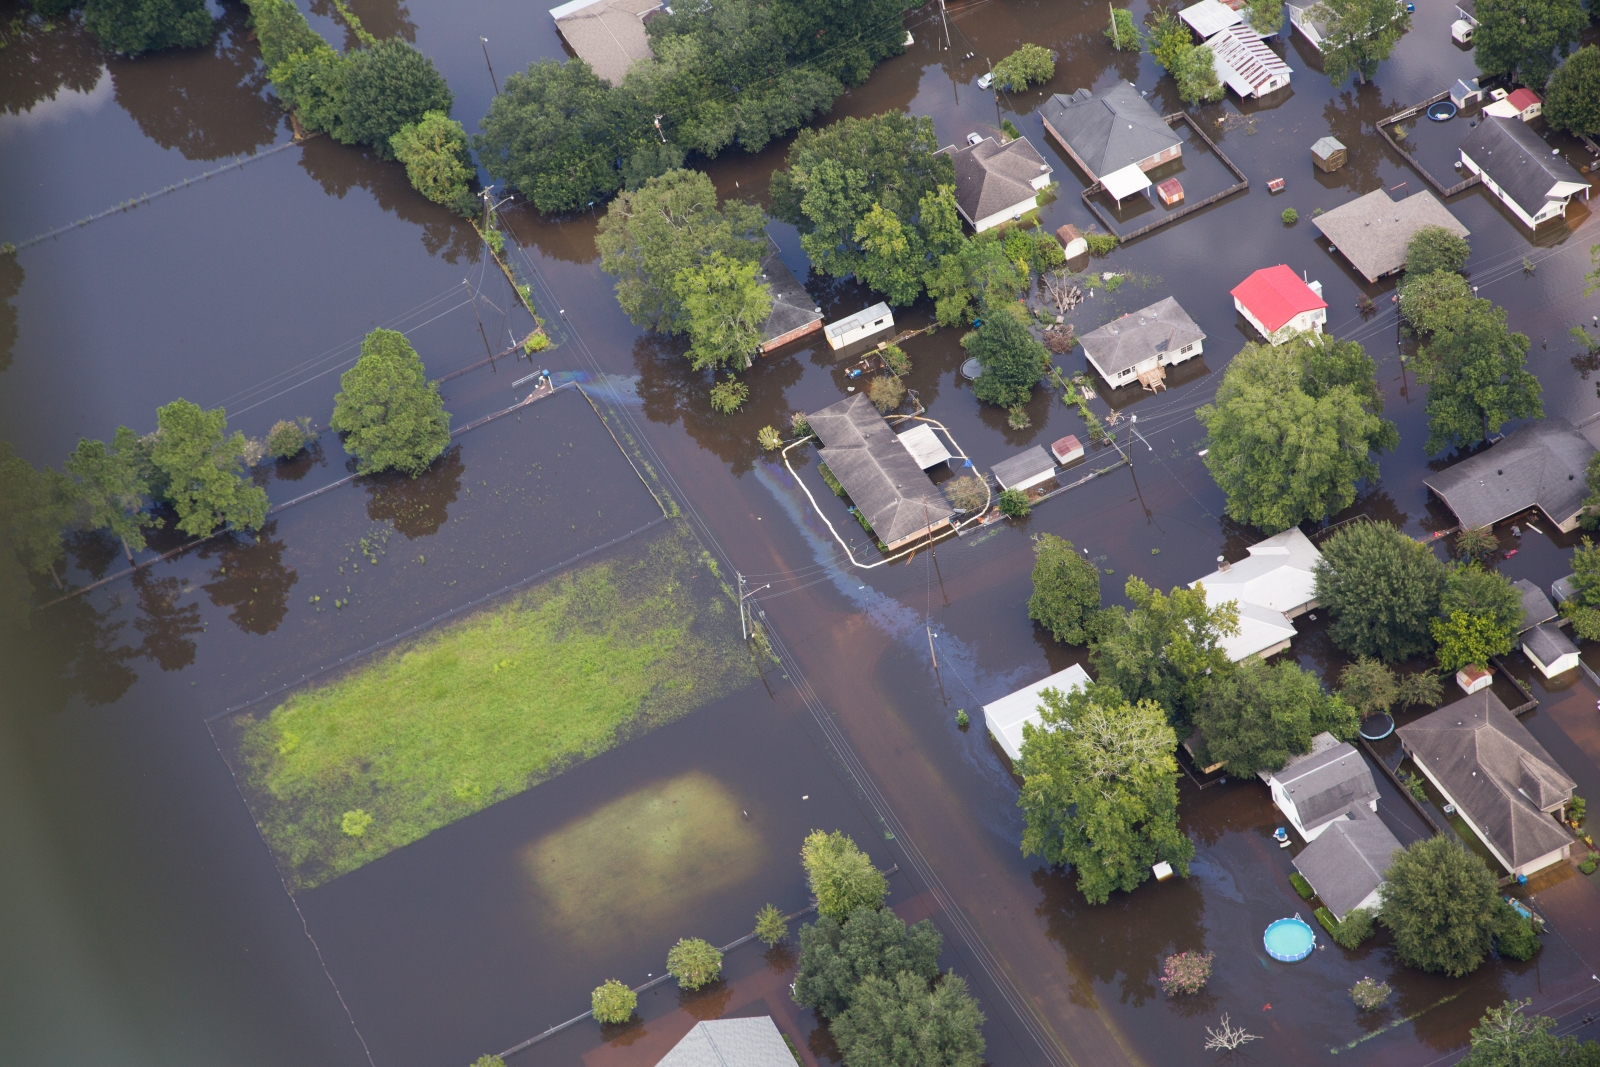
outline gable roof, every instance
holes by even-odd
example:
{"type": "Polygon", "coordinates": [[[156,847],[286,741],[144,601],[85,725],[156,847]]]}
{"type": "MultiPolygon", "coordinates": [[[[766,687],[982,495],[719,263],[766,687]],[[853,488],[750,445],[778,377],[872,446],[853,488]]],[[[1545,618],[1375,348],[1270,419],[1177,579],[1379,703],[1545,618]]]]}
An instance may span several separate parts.
{"type": "Polygon", "coordinates": [[[1055,94],[1040,108],[1043,121],[1066,143],[1095,180],[1181,143],[1181,139],[1131,84],[1120,82],[1095,95],[1083,88],[1071,95],[1055,94]]]}
{"type": "Polygon", "coordinates": [[[663,6],[662,0],[573,0],[550,10],[560,32],[574,52],[590,66],[598,77],[617,87],[633,63],[652,56],[644,21],[663,6]]]}
{"type": "Polygon", "coordinates": [[[1239,608],[1239,634],[1222,637],[1219,644],[1234,663],[1294,637],[1297,631],[1287,615],[1315,601],[1315,565],[1321,558],[1320,552],[1298,528],[1291,528],[1249,547],[1249,557],[1188,584],[1190,589],[1203,584],[1209,606],[1233,601],[1239,608]]]}
{"type": "Polygon", "coordinates": [[[1523,620],[1517,628],[1518,633],[1555,619],[1558,613],[1555,607],[1541,589],[1528,579],[1520,579],[1512,583],[1520,592],[1522,598],[1523,620]]]}
{"type": "Polygon", "coordinates": [[[1534,626],[1520,635],[1520,641],[1539,661],[1547,667],[1551,666],[1563,656],[1579,652],[1577,647],[1559,626],[1549,623],[1534,626]]]}
{"type": "Polygon", "coordinates": [[[1298,314],[1328,307],[1326,301],[1284,263],[1255,271],[1231,291],[1231,295],[1242,303],[1270,333],[1275,333],[1298,314]]]}
{"type": "Polygon", "coordinates": [[[1291,761],[1269,778],[1280,786],[1294,806],[1304,829],[1311,830],[1336,819],[1354,807],[1367,805],[1378,795],[1369,767],[1356,749],[1347,743],[1339,743],[1331,748],[1291,761]]]}
{"type": "Polygon", "coordinates": [[[1483,527],[1531,507],[1537,507],[1555,523],[1562,526],[1580,510],[1587,493],[1584,477],[1587,463],[1597,450],[1594,444],[1563,418],[1554,417],[1525,425],[1483,451],[1424,479],[1424,484],[1449,506],[1464,527],[1483,527]]]}
{"type": "Polygon", "coordinates": [[[667,1055],[657,1062],[657,1067],[793,1067],[795,1059],[783,1037],[770,1016],[700,1021],[667,1055]]]}
{"type": "Polygon", "coordinates": [[[1004,489],[1016,485],[1047,471],[1053,471],[1055,467],[1054,460],[1042,446],[1034,446],[1027,450],[993,465],[992,471],[997,481],[1004,489]]]}
{"type": "Polygon", "coordinates": [[[1385,824],[1362,805],[1350,811],[1351,819],[1333,823],[1291,861],[1312,887],[1340,922],[1384,881],[1395,851],[1403,847],[1385,824]]]}
{"type": "Polygon", "coordinates": [[[883,543],[892,545],[951,515],[950,503],[940,494],[863,392],[855,394],[806,417],[810,427],[824,445],[820,455],[883,543]]]}
{"type": "Polygon", "coordinates": [[[1243,22],[1243,16],[1236,10],[1217,0],[1199,0],[1201,1],[1181,10],[1178,15],[1188,26],[1203,38],[1208,38],[1231,26],[1243,22]]]}
{"type": "Polygon", "coordinates": [[[1551,147],[1535,131],[1519,118],[1484,115],[1460,145],[1460,151],[1490,177],[1499,188],[1529,216],[1537,215],[1549,200],[1562,198],[1552,195],[1556,185],[1563,182],[1587,185],[1586,180],[1560,156],[1551,154],[1551,147]]]}
{"type": "Polygon", "coordinates": [[[1203,46],[1213,51],[1217,76],[1242,97],[1258,94],[1269,80],[1275,77],[1292,75],[1292,69],[1263,42],[1259,34],[1241,23],[1233,25],[1207,39],[1203,46]]]}
{"type": "Polygon", "coordinates": [[[1397,731],[1408,752],[1440,784],[1510,870],[1567,845],[1573,840],[1546,812],[1570,799],[1576,783],[1488,688],[1431,713],[1397,731]]]}
{"type": "Polygon", "coordinates": [[[956,176],[955,197],[962,213],[970,225],[1035,198],[1038,192],[1031,182],[1053,170],[1024,136],[1001,145],[990,136],[973,145],[949,146],[939,151],[951,157],[956,176]]]}
{"type": "Polygon", "coordinates": [[[1428,226],[1440,226],[1461,237],[1471,234],[1429,191],[1419,191],[1399,201],[1392,200],[1386,191],[1380,188],[1314,218],[1312,222],[1369,282],[1403,268],[1406,245],[1416,231],[1428,226]]]}
{"type": "Polygon", "coordinates": [[[768,237],[769,251],[761,260],[761,278],[768,286],[773,306],[762,328],[763,342],[769,342],[822,319],[822,315],[811,296],[780,257],[776,246],[768,237]]]}
{"type": "Polygon", "coordinates": [[[1101,374],[1108,377],[1116,375],[1150,358],[1175,354],[1184,347],[1206,336],[1173,297],[1167,297],[1151,305],[1113,320],[1080,338],[1084,350],[1101,374]]]}
{"type": "Polygon", "coordinates": [[[1507,100],[1520,112],[1531,106],[1542,102],[1540,96],[1531,89],[1524,87],[1519,87],[1508,95],[1507,100]]]}
{"type": "Polygon", "coordinates": [[[1013,692],[983,707],[987,727],[997,743],[1013,761],[1019,760],[1024,724],[1041,725],[1040,694],[1044,689],[1053,688],[1065,694],[1084,687],[1091,680],[1082,666],[1074,664],[1041,680],[1013,692]]]}

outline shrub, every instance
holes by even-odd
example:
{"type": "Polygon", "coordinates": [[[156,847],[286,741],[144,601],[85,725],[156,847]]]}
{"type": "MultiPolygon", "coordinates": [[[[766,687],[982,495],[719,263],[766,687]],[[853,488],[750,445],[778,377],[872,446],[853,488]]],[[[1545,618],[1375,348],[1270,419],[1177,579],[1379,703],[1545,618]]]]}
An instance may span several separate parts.
{"type": "Polygon", "coordinates": [[[797,411],[792,413],[791,418],[791,431],[798,437],[802,437],[809,436],[812,432],[805,414],[801,412],[797,411]]]}
{"type": "Polygon", "coordinates": [[[364,837],[374,820],[373,816],[361,808],[344,812],[341,821],[341,831],[347,836],[354,838],[364,837]]]}
{"type": "Polygon", "coordinates": [[[874,379],[868,391],[868,397],[880,412],[887,413],[899,407],[903,401],[905,393],[905,385],[897,378],[886,375],[882,375],[874,379]]]}
{"type": "Polygon", "coordinates": [[[761,428],[758,432],[757,440],[760,447],[764,450],[769,451],[779,448],[783,442],[778,432],[774,427],[769,425],[761,428]]]}
{"type": "Polygon", "coordinates": [[[998,499],[999,510],[1004,514],[1010,517],[1019,519],[1027,517],[1031,511],[1031,505],[1024,491],[1013,489],[1008,489],[1001,492],[998,499]]]}
{"type": "Polygon", "coordinates": [[[1140,52],[1142,43],[1141,35],[1131,13],[1124,9],[1113,9],[1111,23],[1103,32],[1103,36],[1112,44],[1114,49],[1123,51],[1140,52]]]}
{"type": "Polygon", "coordinates": [[[1290,872],[1289,881],[1300,897],[1305,900],[1310,900],[1314,895],[1313,886],[1298,872],[1290,872]]]}
{"type": "Polygon", "coordinates": [[[1331,937],[1340,925],[1329,909],[1324,906],[1316,908],[1314,913],[1319,923],[1331,937]]]}
{"type": "Polygon", "coordinates": [[[1456,537],[1455,550],[1458,556],[1467,560],[1480,562],[1498,550],[1498,540],[1490,527],[1470,527],[1462,530],[1456,537]]]}
{"type": "Polygon", "coordinates": [[[678,982],[683,989],[694,991],[721,978],[722,953],[699,937],[679,940],[669,952],[667,959],[667,970],[678,982]]]}
{"type": "Polygon", "coordinates": [[[504,1060],[498,1056],[490,1054],[484,1054],[477,1059],[470,1067],[506,1067],[504,1060]]]}
{"type": "Polygon", "coordinates": [[[749,387],[740,381],[731,378],[713,386],[710,391],[710,400],[712,408],[723,414],[731,414],[740,409],[749,396],[749,387]]]}
{"type": "Polygon", "coordinates": [[[1345,918],[1332,933],[1334,941],[1345,949],[1354,950],[1375,932],[1374,914],[1370,909],[1358,908],[1348,913],[1345,918]]]}
{"type": "Polygon", "coordinates": [[[843,488],[826,463],[819,463],[818,471],[825,483],[835,495],[842,498],[846,495],[843,488]]]}
{"type": "Polygon", "coordinates": [[[787,924],[783,916],[775,906],[769,903],[756,915],[755,936],[769,947],[775,946],[787,936],[787,924]]]}
{"type": "Polygon", "coordinates": [[[1017,405],[1007,409],[1007,422],[1011,429],[1018,430],[1023,430],[1031,425],[1031,418],[1023,405],[1017,405]]]}
{"type": "Polygon", "coordinates": [[[1285,208],[1281,214],[1281,218],[1283,223],[1291,225],[1298,221],[1298,212],[1292,208],[1285,208]]]}
{"type": "Polygon", "coordinates": [[[1402,772],[1401,779],[1412,796],[1420,803],[1428,803],[1429,799],[1426,789],[1426,781],[1421,776],[1411,772],[1402,772]]]}
{"type": "Polygon", "coordinates": [[[1001,127],[1003,135],[1009,140],[1017,140],[1022,136],[1019,129],[1012,123],[1010,119],[1002,119],[1001,127]]]}
{"type": "Polygon", "coordinates": [[[902,349],[895,345],[889,345],[883,350],[882,355],[889,370],[897,376],[903,376],[909,374],[912,368],[912,362],[910,358],[902,349]]]}
{"type": "Polygon", "coordinates": [[[975,475],[965,475],[946,483],[943,488],[948,499],[961,511],[972,511],[984,505],[988,498],[988,490],[983,481],[975,475]]]}
{"type": "Polygon", "coordinates": [[[1115,250],[1118,244],[1118,237],[1109,234],[1087,233],[1085,237],[1089,253],[1093,256],[1099,257],[1104,256],[1115,250]]]}
{"type": "Polygon", "coordinates": [[[1363,977],[1354,984],[1349,991],[1352,1000],[1361,1011],[1373,1011],[1383,1006],[1392,994],[1391,987],[1386,983],[1375,980],[1370,977],[1363,977]]]}
{"type": "MultiPolygon", "coordinates": [[[[303,451],[307,444],[308,434],[303,424],[288,420],[280,420],[271,427],[265,441],[267,453],[279,459],[289,459],[303,451]]],[[[301,421],[308,425],[309,419],[301,421]]]]}
{"type": "Polygon", "coordinates": [[[1600,854],[1591,850],[1579,865],[1579,869],[1583,874],[1588,875],[1592,874],[1598,865],[1600,865],[1600,854]]]}
{"type": "Polygon", "coordinates": [[[970,718],[964,708],[958,710],[956,718],[958,727],[964,730],[970,726],[970,718]]]}
{"type": "Polygon", "coordinates": [[[465,131],[460,124],[441,111],[433,110],[425,113],[419,121],[402,126],[390,139],[390,147],[395,158],[405,165],[411,185],[431,201],[448,206],[465,217],[476,214],[477,199],[470,188],[475,177],[465,131]]]}
{"type": "Polygon", "coordinates": [[[637,994],[623,983],[615,979],[608,979],[601,985],[592,991],[591,1000],[593,1017],[602,1024],[618,1024],[626,1022],[631,1018],[637,1006],[637,994]]]}
{"type": "Polygon", "coordinates": [[[1542,947],[1532,920],[1522,915],[1506,901],[1500,900],[1496,911],[1494,935],[1495,947],[1501,956],[1518,961],[1530,960],[1542,947]]]}
{"type": "Polygon", "coordinates": [[[1582,826],[1586,819],[1586,800],[1575,793],[1569,802],[1567,812],[1567,820],[1576,827],[1582,826]]]}
{"type": "Polygon", "coordinates": [[[1051,50],[1029,42],[994,65],[993,72],[995,82],[1016,92],[1024,91],[1031,86],[1045,84],[1055,73],[1055,61],[1051,50]]]}
{"type": "Polygon", "coordinates": [[[1196,994],[1203,989],[1211,973],[1213,954],[1188,951],[1166,956],[1163,965],[1163,972],[1159,979],[1164,991],[1169,995],[1196,994]]]}
{"type": "Polygon", "coordinates": [[[524,352],[529,355],[545,350],[550,347],[551,342],[549,336],[540,330],[530,335],[523,343],[524,352]]]}

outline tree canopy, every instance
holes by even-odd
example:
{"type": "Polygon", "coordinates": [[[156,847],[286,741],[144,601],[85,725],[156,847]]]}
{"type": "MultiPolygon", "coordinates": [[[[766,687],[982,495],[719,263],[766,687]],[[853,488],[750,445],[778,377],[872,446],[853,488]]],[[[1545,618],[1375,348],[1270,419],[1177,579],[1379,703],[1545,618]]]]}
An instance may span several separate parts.
{"type": "Polygon", "coordinates": [[[1102,631],[1091,646],[1091,658],[1101,681],[1117,688],[1129,701],[1148,701],[1164,709],[1174,727],[1186,736],[1207,681],[1232,671],[1232,665],[1220,643],[1223,637],[1238,633],[1238,608],[1233,600],[1209,607],[1203,586],[1192,589],[1177,585],[1167,596],[1133,576],[1126,581],[1124,594],[1134,605],[1132,612],[1116,605],[1102,616],[1102,631]]]}
{"type": "Polygon", "coordinates": [[[1499,629],[1514,633],[1524,621],[1521,593],[1511,581],[1497,572],[1485,569],[1479,563],[1450,566],[1440,604],[1440,614],[1447,617],[1458,611],[1487,618],[1499,629]]]}
{"type": "Polygon", "coordinates": [[[1233,672],[1214,679],[1203,691],[1195,717],[1210,763],[1225,763],[1228,773],[1244,779],[1260,770],[1278,770],[1294,755],[1308,753],[1313,736],[1326,730],[1342,741],[1355,737],[1359,724],[1358,711],[1339,696],[1324,693],[1317,678],[1290,660],[1269,665],[1254,657],[1239,664],[1233,672]]]}
{"type": "Polygon", "coordinates": [[[980,1028],[985,1019],[960,976],[945,974],[930,991],[927,981],[903,971],[891,978],[868,976],[857,987],[851,1006],[830,1027],[846,1064],[856,1067],[888,1067],[901,1064],[946,1067],[981,1067],[985,1045],[980,1028]]]}
{"type": "Polygon", "coordinates": [[[818,914],[842,921],[859,907],[879,908],[888,890],[887,879],[876,869],[868,855],[860,850],[853,840],[841,831],[827,832],[815,830],[804,840],[801,855],[811,892],[816,896],[818,914]]]}
{"type": "Polygon", "coordinates": [[[1215,69],[1214,54],[1209,48],[1192,46],[1178,54],[1173,72],[1180,98],[1184,103],[1192,105],[1203,101],[1214,102],[1222,99],[1224,90],[1215,69]]]}
{"type": "Polygon", "coordinates": [[[81,439],[65,464],[66,473],[74,481],[73,498],[80,511],[79,520],[88,528],[106,530],[121,541],[131,563],[134,551],[142,551],[146,546],[143,530],[161,525],[159,521],[144,510],[147,498],[151,495],[149,449],[132,429],[118,427],[111,446],[97,440],[81,439]]]}
{"type": "Polygon", "coordinates": [[[462,215],[474,214],[477,200],[472,190],[476,177],[465,132],[460,123],[450,118],[444,111],[426,112],[419,121],[402,126],[391,138],[390,144],[394,157],[405,165],[411,185],[430,200],[450,207],[462,215]]]}
{"type": "Polygon", "coordinates": [[[1032,593],[1028,602],[1029,617],[1050,631],[1056,641],[1083,646],[1096,631],[1102,600],[1099,569],[1082,555],[1071,542],[1049,533],[1037,536],[1034,541],[1035,562],[1032,572],[1032,593]]]}
{"type": "Polygon", "coordinates": [[[1542,114],[1550,126],[1590,137],[1600,134],[1600,47],[1589,45],[1574,52],[1552,77],[1547,88],[1542,114]]]}
{"type": "Polygon", "coordinates": [[[923,276],[928,295],[934,299],[936,319],[940,325],[957,325],[988,316],[991,309],[997,309],[1003,314],[1028,285],[1030,263],[1025,259],[1018,260],[1008,253],[1005,239],[994,229],[962,241],[951,251],[942,254],[923,276]]]}
{"type": "Polygon", "coordinates": [[[849,1007],[856,988],[867,977],[891,978],[901,972],[909,972],[926,984],[938,976],[938,956],[942,948],[942,935],[926,918],[910,927],[890,910],[860,906],[843,921],[825,915],[800,929],[800,960],[792,992],[797,1003],[829,1019],[837,1018],[849,1007]]]}
{"type": "Polygon", "coordinates": [[[1112,686],[1092,684],[1066,694],[1050,688],[1041,693],[1041,725],[1025,724],[1018,769],[1024,780],[1018,803],[1027,821],[1022,843],[1023,855],[1040,855],[1049,864],[1071,864],[1078,876],[1077,886],[1091,904],[1105,903],[1114,890],[1130,891],[1151,876],[1151,865],[1164,860],[1186,878],[1195,846],[1177,827],[1177,738],[1162,708],[1148,699],[1132,704],[1112,686]]]}
{"type": "Polygon", "coordinates": [[[149,459],[161,474],[164,485],[162,496],[173,505],[178,517],[176,528],[195,537],[205,537],[224,524],[236,529],[257,530],[264,524],[269,501],[264,490],[247,482],[242,472],[246,443],[243,433],[227,434],[225,412],[220,408],[207,411],[181,398],[158,409],[158,431],[149,459]]]}
{"type": "Polygon", "coordinates": [[[1440,271],[1458,272],[1465,266],[1471,251],[1467,240],[1442,226],[1425,226],[1416,231],[1407,243],[1405,257],[1405,271],[1407,280],[1440,271]]]}
{"type": "Polygon", "coordinates": [[[214,34],[214,23],[204,0],[88,0],[84,5],[84,24],[107,50],[131,56],[172,48],[195,48],[210,42],[214,34]]]}
{"type": "Polygon", "coordinates": [[[1399,305],[1402,316],[1421,334],[1427,337],[1447,329],[1457,314],[1457,309],[1474,299],[1469,284],[1463,276],[1452,271],[1439,270],[1424,274],[1408,275],[1399,287],[1399,305]]]}
{"type": "Polygon", "coordinates": [[[720,251],[714,251],[698,265],[681,270],[674,280],[674,292],[686,313],[691,344],[688,355],[695,370],[713,367],[743,370],[762,341],[764,324],[773,306],[769,286],[758,280],[759,262],[733,260],[720,251]]]}
{"type": "Polygon", "coordinates": [[[357,458],[362,474],[394,469],[416,477],[448,447],[450,415],[445,410],[436,384],[428,381],[422,361],[403,334],[379,328],[366,335],[356,365],[342,375],[330,426],[344,435],[344,448],[357,458]]]}
{"type": "Polygon", "coordinates": [[[1480,298],[1451,301],[1448,315],[1441,315],[1417,365],[1418,378],[1428,384],[1429,435],[1424,449],[1431,454],[1484,440],[1513,418],[1543,417],[1541,382],[1524,366],[1529,344],[1528,336],[1507,330],[1505,311],[1480,298]]]}
{"type": "Polygon", "coordinates": [[[1228,498],[1226,510],[1230,517],[1274,533],[1308,520],[1320,520],[1353,504],[1358,482],[1377,480],[1380,471],[1370,453],[1392,449],[1399,443],[1395,425],[1382,417],[1382,398],[1376,384],[1374,363],[1358,343],[1301,333],[1280,346],[1250,343],[1230,362],[1214,403],[1200,407],[1196,414],[1209,436],[1205,465],[1228,498]]]}
{"type": "Polygon", "coordinates": [[[1506,654],[1512,649],[1512,635],[1510,630],[1497,626],[1491,618],[1462,611],[1455,611],[1431,623],[1432,634],[1437,646],[1436,653],[1440,669],[1446,672],[1454,672],[1468,666],[1487,668],[1492,657],[1506,654]]]}
{"type": "Polygon", "coordinates": [[[1544,87],[1555,67],[1555,53],[1565,57],[1590,20],[1581,0],[1480,0],[1475,16],[1479,24],[1473,35],[1473,51],[1480,73],[1490,76],[1505,76],[1537,90],[1544,87]]]}
{"type": "Polygon", "coordinates": [[[1556,1020],[1545,1016],[1529,1016],[1522,1013],[1531,1001],[1509,1000],[1498,1006],[1489,1008],[1476,1026],[1471,1030],[1470,1049],[1466,1057],[1457,1062],[1457,1067],[1600,1067],[1600,1044],[1573,1036],[1555,1036],[1556,1020]]]}
{"type": "Polygon", "coordinates": [[[1395,855],[1382,888],[1378,920],[1393,933],[1395,953],[1408,966],[1457,978],[1477,969],[1489,950],[1497,917],[1498,898],[1494,876],[1478,856],[1469,852],[1452,838],[1440,836],[1418,840],[1395,855]]]}
{"type": "Polygon", "coordinates": [[[1334,644],[1351,655],[1375,657],[1393,663],[1428,651],[1432,646],[1431,623],[1438,610],[1447,580],[1446,570],[1428,545],[1416,542],[1388,523],[1369,522],[1353,524],[1337,532],[1321,546],[1322,558],[1316,565],[1316,598],[1334,618],[1328,632],[1334,644]]]}
{"type": "Polygon", "coordinates": [[[8,441],[0,441],[0,561],[0,599],[7,602],[3,615],[19,620],[26,615],[26,602],[31,590],[24,575],[28,573],[55,576],[55,567],[64,555],[60,532],[75,516],[72,486],[59,473],[49,469],[39,470],[17,455],[8,441]]]}
{"type": "Polygon", "coordinates": [[[1322,51],[1325,72],[1334,85],[1339,85],[1353,73],[1361,85],[1373,78],[1379,64],[1389,56],[1401,37],[1411,28],[1411,18],[1403,0],[1322,0],[1312,9],[1311,16],[1324,22],[1327,26],[1322,51]]]}
{"type": "Polygon", "coordinates": [[[1055,72],[1055,61],[1053,53],[1048,49],[1032,43],[1025,43],[1017,50],[994,64],[993,73],[995,83],[1014,92],[1021,92],[1033,86],[1042,85],[1053,77],[1055,72]]]}
{"type": "Polygon", "coordinates": [[[973,393],[979,400],[1009,408],[1026,403],[1049,365],[1049,353],[1009,309],[999,308],[986,315],[978,329],[964,336],[960,343],[980,364],[982,372],[972,384],[973,393]]]}
{"type": "Polygon", "coordinates": [[[448,115],[454,96],[430,59],[406,41],[391,37],[369,48],[352,50],[344,56],[343,94],[340,123],[333,136],[342,142],[370,145],[382,159],[395,159],[391,139],[406,125],[421,122],[429,111],[448,115]]]}

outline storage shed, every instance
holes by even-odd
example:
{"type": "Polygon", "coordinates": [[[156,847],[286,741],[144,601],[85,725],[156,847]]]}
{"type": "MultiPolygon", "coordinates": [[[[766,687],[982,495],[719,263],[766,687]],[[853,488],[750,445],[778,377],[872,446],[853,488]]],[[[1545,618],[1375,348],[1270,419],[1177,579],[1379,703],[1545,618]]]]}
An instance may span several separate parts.
{"type": "Polygon", "coordinates": [[[880,302],[866,309],[827,325],[824,331],[830,347],[837,350],[880,331],[895,326],[892,311],[886,303],[880,302]]]}
{"type": "Polygon", "coordinates": [[[1063,248],[1065,258],[1070,260],[1086,254],[1088,250],[1086,238],[1078,228],[1071,224],[1065,224],[1056,230],[1056,235],[1063,248]]]}
{"type": "Polygon", "coordinates": [[[1522,650],[1547,679],[1577,668],[1579,661],[1579,649],[1557,625],[1546,623],[1531,628],[1520,635],[1522,650]]]}
{"type": "Polygon", "coordinates": [[[1024,490],[1043,483],[1054,476],[1055,466],[1052,456],[1039,446],[1034,447],[994,465],[993,474],[1002,489],[1024,490]]]}
{"type": "Polygon", "coordinates": [[[1084,447],[1074,435],[1068,435],[1054,442],[1051,447],[1051,453],[1058,464],[1065,465],[1083,457],[1085,453],[1084,447]]]}
{"type": "Polygon", "coordinates": [[[1184,192],[1183,187],[1177,178],[1169,178],[1157,184],[1157,192],[1163,204],[1167,206],[1172,206],[1182,202],[1184,198],[1184,192]]]}
{"type": "Polygon", "coordinates": [[[1320,170],[1326,173],[1331,173],[1343,167],[1347,161],[1347,148],[1333,136],[1324,136],[1314,143],[1311,150],[1314,165],[1320,170]]]}

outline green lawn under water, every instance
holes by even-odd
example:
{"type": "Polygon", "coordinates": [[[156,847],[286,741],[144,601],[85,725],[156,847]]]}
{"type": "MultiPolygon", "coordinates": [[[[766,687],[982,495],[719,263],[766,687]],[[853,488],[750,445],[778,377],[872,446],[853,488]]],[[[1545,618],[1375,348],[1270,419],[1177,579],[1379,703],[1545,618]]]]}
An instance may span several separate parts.
{"type": "Polygon", "coordinates": [[[754,677],[753,664],[738,638],[735,610],[688,532],[674,523],[655,536],[628,543],[618,555],[574,570],[378,657],[333,682],[301,690],[267,715],[245,721],[239,737],[238,760],[255,817],[292,886],[305,889],[325,882],[604,751],[623,739],[683,715],[754,677]],[[360,810],[373,818],[359,838],[344,832],[345,813],[360,810]]]}

